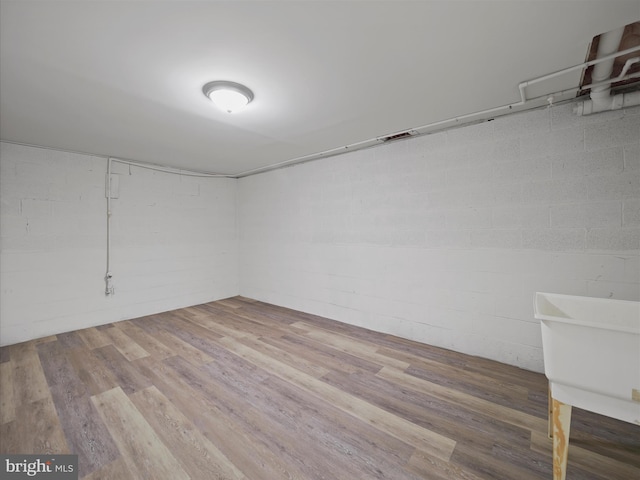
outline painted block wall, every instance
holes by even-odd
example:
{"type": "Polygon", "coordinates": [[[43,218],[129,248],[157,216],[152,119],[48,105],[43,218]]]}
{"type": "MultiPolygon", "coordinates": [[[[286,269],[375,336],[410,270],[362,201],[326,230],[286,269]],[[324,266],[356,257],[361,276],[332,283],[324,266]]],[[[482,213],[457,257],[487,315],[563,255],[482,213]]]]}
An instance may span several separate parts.
{"type": "Polygon", "coordinates": [[[112,200],[112,271],[114,276],[115,296],[105,297],[106,247],[106,213],[105,180],[107,159],[6,143],[0,143],[0,342],[4,345],[53,334],[150,314],[238,295],[236,200],[236,180],[178,176],[114,163],[112,171],[118,179],[120,197],[112,200]]]}
{"type": "Polygon", "coordinates": [[[640,300],[640,108],[576,118],[570,106],[557,106],[498,119],[244,178],[239,181],[240,293],[245,296],[541,372],[543,368],[540,327],[533,317],[533,296],[535,291],[640,300]]]}

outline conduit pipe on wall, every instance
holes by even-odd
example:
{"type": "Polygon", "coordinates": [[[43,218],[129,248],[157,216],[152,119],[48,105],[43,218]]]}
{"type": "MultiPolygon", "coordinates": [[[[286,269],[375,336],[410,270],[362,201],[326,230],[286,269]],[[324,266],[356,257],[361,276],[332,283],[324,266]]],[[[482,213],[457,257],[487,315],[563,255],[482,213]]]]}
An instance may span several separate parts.
{"type": "MultiPolygon", "coordinates": [[[[383,143],[387,137],[407,133],[412,136],[425,134],[475,121],[479,121],[499,115],[504,115],[516,111],[521,107],[529,105],[542,98],[546,98],[551,105],[554,97],[559,97],[575,92],[579,87],[551,93],[532,98],[527,98],[526,91],[527,87],[574,71],[581,70],[608,60],[632,53],[640,51],[640,46],[637,46],[570,67],[523,82],[518,85],[521,98],[518,102],[460,116],[439,121],[393,134],[375,138],[320,152],[279,162],[274,164],[249,170],[233,175],[234,178],[240,178],[284,167],[367,148],[383,143]]],[[[613,80],[609,80],[603,83],[610,83],[640,77],[638,73],[629,75],[623,69],[623,74],[613,80]]],[[[634,96],[629,95],[623,106],[635,105],[634,96]]],[[[584,89],[596,87],[601,85],[601,83],[593,83],[580,87],[584,89]]]]}
{"type": "MultiPolygon", "coordinates": [[[[160,165],[108,157],[109,165],[111,169],[111,161],[147,169],[187,176],[236,179],[289,166],[371,147],[383,143],[387,137],[409,132],[410,136],[423,135],[447,128],[484,120],[518,111],[519,107],[530,105],[534,108],[542,106],[537,101],[545,97],[549,104],[553,104],[554,97],[558,98],[573,93],[580,88],[584,89],[593,88],[603,85],[640,77],[640,73],[627,74],[628,70],[632,64],[637,63],[639,57],[628,60],[619,77],[599,83],[593,83],[543,95],[533,98],[527,98],[526,91],[527,87],[577,70],[581,70],[605,61],[636,52],[640,52],[640,45],[589,61],[529,80],[521,82],[518,86],[521,98],[518,102],[443,120],[387,135],[366,140],[343,146],[278,162],[267,166],[256,168],[233,174],[220,174],[188,171],[160,165]]],[[[633,94],[625,94],[622,107],[640,104],[640,91],[633,94]]],[[[97,156],[94,152],[72,151],[74,153],[97,156]]],[[[17,143],[29,146],[39,146],[23,143],[17,143]]],[[[566,101],[574,101],[574,98],[566,101]]]]}
{"type": "Polygon", "coordinates": [[[106,270],[104,279],[105,281],[105,296],[115,295],[115,288],[113,284],[113,274],[111,271],[111,220],[112,214],[111,205],[111,201],[113,197],[112,180],[112,166],[113,162],[169,174],[185,176],[209,178],[237,178],[231,175],[197,172],[169,167],[108,157],[107,163],[105,183],[106,211],[106,270]]]}
{"type": "MultiPolygon", "coordinates": [[[[599,56],[596,59],[586,62],[538,77],[537,78],[521,82],[519,85],[520,94],[521,98],[521,102],[525,102],[528,100],[526,96],[525,89],[529,86],[572,72],[572,71],[583,70],[591,66],[595,66],[603,62],[612,61],[616,58],[621,56],[640,51],[640,46],[632,47],[623,51],[615,52],[605,55],[599,56]]],[[[582,86],[583,90],[589,86],[582,86]]]]}
{"type": "Polygon", "coordinates": [[[615,79],[611,79],[615,59],[609,57],[618,50],[624,31],[624,27],[600,35],[597,57],[604,60],[594,65],[592,73],[592,82],[595,84],[591,87],[590,98],[576,105],[574,112],[578,115],[587,115],[600,112],[619,109],[640,104],[640,96],[633,94],[625,94],[611,95],[611,85],[624,78],[632,65],[640,61],[640,57],[635,57],[627,60],[619,76],[615,79]]]}
{"type": "Polygon", "coordinates": [[[111,236],[110,232],[111,216],[111,199],[112,195],[111,180],[111,176],[112,158],[108,158],[107,163],[107,168],[105,186],[105,194],[107,202],[106,221],[106,271],[104,279],[105,281],[105,295],[112,295],[115,293],[112,281],[111,264],[110,266],[111,254],[111,236]]]}
{"type": "Polygon", "coordinates": [[[110,158],[109,160],[114,162],[150,170],[157,171],[164,173],[186,176],[208,178],[236,178],[236,176],[227,174],[218,174],[214,173],[198,172],[159,165],[115,158],[110,158]]]}

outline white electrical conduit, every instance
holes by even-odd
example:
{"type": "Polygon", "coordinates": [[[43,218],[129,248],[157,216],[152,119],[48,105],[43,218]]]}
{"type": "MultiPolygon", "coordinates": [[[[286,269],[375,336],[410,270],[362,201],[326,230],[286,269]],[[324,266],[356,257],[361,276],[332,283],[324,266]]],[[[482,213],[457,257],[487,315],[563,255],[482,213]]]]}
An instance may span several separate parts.
{"type": "Polygon", "coordinates": [[[163,172],[169,174],[175,174],[183,176],[214,178],[235,178],[235,176],[220,174],[215,174],[196,172],[168,167],[125,160],[109,157],[107,161],[106,181],[105,188],[107,202],[106,221],[107,219],[106,229],[106,271],[104,279],[105,281],[105,295],[115,295],[115,289],[113,283],[113,275],[111,271],[111,219],[112,213],[111,209],[112,187],[111,179],[112,163],[114,162],[146,169],[163,172]]]}
{"type": "Polygon", "coordinates": [[[105,190],[107,202],[106,223],[106,271],[104,279],[105,281],[105,295],[114,295],[114,289],[112,283],[112,276],[110,264],[111,248],[110,222],[111,216],[111,198],[112,194],[111,189],[111,173],[112,159],[108,158],[107,164],[106,181],[105,190]]]}
{"type": "MultiPolygon", "coordinates": [[[[114,295],[114,288],[112,282],[112,274],[110,265],[111,255],[110,221],[111,215],[111,170],[112,162],[130,165],[166,173],[188,176],[211,178],[240,178],[290,165],[332,156],[373,146],[384,142],[388,136],[375,138],[304,156],[249,170],[236,174],[217,174],[196,172],[108,157],[106,180],[107,214],[107,251],[106,256],[105,295],[114,295]]],[[[528,99],[525,91],[527,87],[550,79],[631,53],[640,51],[640,45],[558,71],[520,83],[519,88],[521,98],[519,102],[489,109],[432,123],[394,134],[409,133],[413,135],[430,132],[439,127],[443,128],[448,124],[458,125],[459,121],[486,118],[490,114],[508,111],[544,97],[548,97],[548,103],[552,104],[554,95],[563,96],[579,88],[586,89],[592,89],[625,80],[640,77],[640,73],[627,75],[629,68],[640,60],[640,57],[634,57],[626,62],[619,76],[615,78],[536,97],[528,99]]]]}
{"type": "MultiPolygon", "coordinates": [[[[511,110],[515,107],[522,106],[530,102],[546,97],[551,104],[554,96],[562,96],[580,88],[584,89],[597,87],[603,85],[640,77],[640,73],[625,75],[631,65],[638,62],[638,56],[627,61],[620,75],[616,78],[597,83],[572,88],[528,99],[525,93],[526,87],[570,72],[588,67],[609,59],[640,51],[640,45],[613,54],[574,66],[520,83],[519,88],[521,98],[519,102],[440,121],[388,135],[367,140],[287,160],[266,166],[248,170],[234,174],[218,174],[183,170],[159,165],[97,155],[90,152],[58,149],[67,152],[100,157],[115,162],[163,172],[198,177],[227,178],[235,179],[297,163],[309,161],[369,147],[382,143],[386,138],[397,134],[408,133],[412,135],[428,133],[438,127],[444,128],[447,124],[457,125],[462,120],[482,119],[491,114],[511,110]]],[[[45,148],[38,145],[19,142],[8,142],[38,148],[45,148]]],[[[55,148],[48,147],[46,148],[56,150],[55,148]]]]}
{"type": "MultiPolygon", "coordinates": [[[[593,60],[548,74],[528,81],[522,82],[519,85],[521,99],[521,103],[527,101],[525,93],[526,87],[563,75],[570,72],[583,69],[603,62],[608,61],[627,54],[640,51],[640,46],[636,46],[619,52],[615,52],[593,60]]],[[[581,89],[589,88],[591,86],[582,86],[581,89]]]]}
{"type": "MultiPolygon", "coordinates": [[[[619,76],[620,77],[624,77],[631,66],[632,65],[636,63],[640,62],[640,57],[634,57],[629,59],[625,62],[625,64],[619,76]]],[[[611,79],[611,83],[615,83],[617,80],[613,79],[612,81],[611,79]]]]}
{"type": "Polygon", "coordinates": [[[439,128],[444,128],[450,123],[452,127],[464,120],[470,121],[485,118],[495,113],[506,113],[514,108],[520,107],[539,99],[547,97],[550,105],[553,101],[553,97],[565,95],[580,88],[584,89],[597,87],[606,84],[639,77],[640,74],[625,75],[629,68],[624,69],[619,77],[605,81],[552,93],[530,98],[526,98],[526,87],[578,70],[631,53],[640,51],[640,45],[608,55],[529,80],[522,82],[518,86],[521,98],[519,102],[489,109],[432,123],[386,136],[375,138],[312,154],[245,171],[234,175],[235,179],[295,164],[314,160],[370,147],[382,143],[390,136],[406,133],[413,135],[427,133],[439,128]]]}
{"type": "Polygon", "coordinates": [[[137,166],[137,167],[171,174],[175,174],[183,176],[216,178],[236,178],[235,175],[208,173],[191,171],[151,164],[113,158],[109,158],[110,161],[128,165],[137,166]]]}

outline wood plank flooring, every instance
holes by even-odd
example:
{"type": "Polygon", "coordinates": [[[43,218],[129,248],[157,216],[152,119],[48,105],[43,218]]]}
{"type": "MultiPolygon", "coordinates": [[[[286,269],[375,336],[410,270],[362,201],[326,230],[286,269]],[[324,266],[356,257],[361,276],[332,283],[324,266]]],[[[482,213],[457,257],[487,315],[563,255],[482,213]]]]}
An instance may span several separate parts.
{"type": "MultiPolygon", "coordinates": [[[[221,301],[64,334],[2,348],[0,358],[0,453],[76,453],[79,457],[79,476],[85,480],[243,479],[260,480],[293,479],[442,479],[478,480],[483,479],[552,479],[551,442],[547,437],[547,382],[543,375],[335,322],[327,319],[238,297],[221,301]]],[[[640,427],[574,408],[567,479],[574,480],[608,480],[640,478],[640,427]]]]}

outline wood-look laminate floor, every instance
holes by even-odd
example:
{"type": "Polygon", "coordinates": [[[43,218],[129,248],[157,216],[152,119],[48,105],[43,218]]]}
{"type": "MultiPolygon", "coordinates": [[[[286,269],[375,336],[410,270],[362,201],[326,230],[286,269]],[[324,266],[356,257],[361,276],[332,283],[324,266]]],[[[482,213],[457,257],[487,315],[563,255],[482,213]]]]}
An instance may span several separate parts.
{"type": "MultiPolygon", "coordinates": [[[[552,479],[551,442],[547,437],[547,383],[543,375],[327,320],[240,297],[64,334],[1,348],[0,367],[0,453],[78,453],[81,480],[249,479],[258,480],[295,479],[466,479],[552,479]]],[[[640,479],[640,427],[574,409],[567,479],[640,479]]]]}

